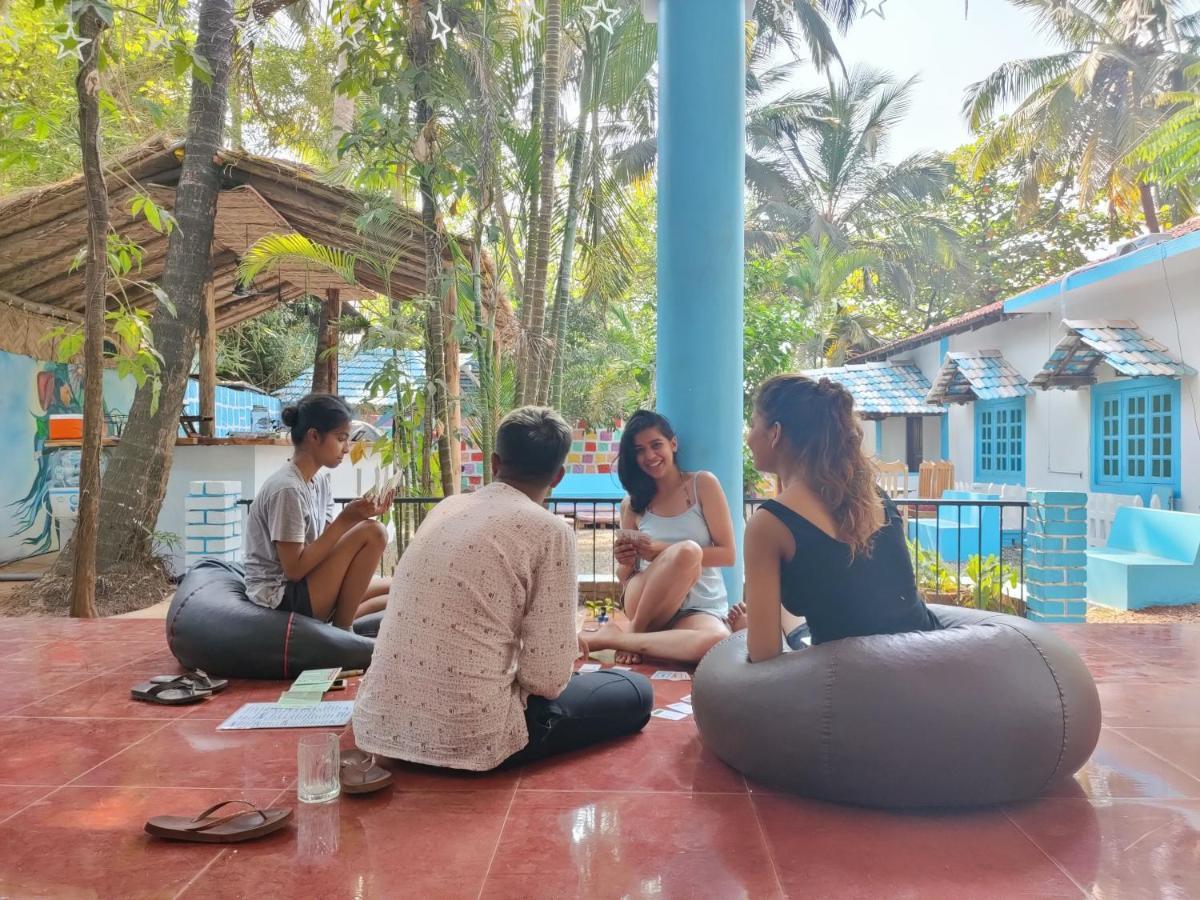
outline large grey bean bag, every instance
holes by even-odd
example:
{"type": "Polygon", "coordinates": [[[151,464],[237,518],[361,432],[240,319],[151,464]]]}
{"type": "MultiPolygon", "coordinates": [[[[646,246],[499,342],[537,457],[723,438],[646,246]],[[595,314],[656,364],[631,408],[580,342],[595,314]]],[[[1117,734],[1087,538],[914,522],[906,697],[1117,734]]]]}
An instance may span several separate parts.
{"type": "Polygon", "coordinates": [[[756,665],[748,662],[744,631],[722,642],[705,656],[694,675],[693,710],[703,743],[727,763],[757,781],[812,797],[876,807],[957,807],[1033,798],[1055,779],[1072,776],[1090,756],[1098,741],[1101,717],[1098,694],[1090,673],[1073,649],[1047,628],[1017,617],[964,608],[932,606],[944,630],[844,639],[793,652],[756,665]]]}
{"type": "Polygon", "coordinates": [[[374,643],[372,639],[299,614],[261,607],[247,598],[242,566],[213,559],[204,559],[187,572],[177,589],[166,618],[167,641],[172,652],[184,668],[200,668],[211,674],[232,677],[289,680],[305,669],[336,667],[362,670],[370,664],[374,643]]]}

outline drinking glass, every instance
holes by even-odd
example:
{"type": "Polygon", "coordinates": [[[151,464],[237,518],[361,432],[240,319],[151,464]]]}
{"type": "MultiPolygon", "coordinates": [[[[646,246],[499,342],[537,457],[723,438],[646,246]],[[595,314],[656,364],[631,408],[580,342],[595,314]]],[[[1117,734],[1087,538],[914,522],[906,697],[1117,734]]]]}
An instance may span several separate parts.
{"type": "Polygon", "coordinates": [[[337,735],[332,733],[302,734],[298,747],[298,769],[297,792],[298,800],[303,803],[323,803],[337,798],[340,794],[340,755],[337,735]]]}

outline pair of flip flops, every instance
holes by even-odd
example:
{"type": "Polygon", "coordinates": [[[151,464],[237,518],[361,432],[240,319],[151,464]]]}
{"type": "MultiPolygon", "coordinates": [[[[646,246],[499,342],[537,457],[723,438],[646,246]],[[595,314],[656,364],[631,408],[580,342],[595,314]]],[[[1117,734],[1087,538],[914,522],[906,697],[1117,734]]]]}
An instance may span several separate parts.
{"type": "Polygon", "coordinates": [[[153,677],[150,681],[136,685],[131,690],[131,697],[135,700],[169,706],[186,705],[203,701],[213,694],[218,693],[228,687],[229,680],[209,677],[203,670],[196,669],[178,676],[165,675],[153,677]]]}

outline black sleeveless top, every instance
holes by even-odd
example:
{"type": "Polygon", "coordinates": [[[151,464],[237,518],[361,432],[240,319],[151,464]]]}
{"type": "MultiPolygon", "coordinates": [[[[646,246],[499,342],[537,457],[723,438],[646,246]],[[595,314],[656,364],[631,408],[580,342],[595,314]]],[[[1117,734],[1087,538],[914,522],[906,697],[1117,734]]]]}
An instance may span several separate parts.
{"type": "Polygon", "coordinates": [[[795,555],[781,566],[781,603],[791,614],[806,617],[814,644],[855,636],[934,630],[941,627],[919,595],[908,550],[903,519],[893,502],[884,498],[886,524],[873,535],[869,553],[858,553],[851,562],[848,545],[831,537],[807,519],[776,500],[768,500],[761,505],[788,527],[795,544],[795,555]]]}

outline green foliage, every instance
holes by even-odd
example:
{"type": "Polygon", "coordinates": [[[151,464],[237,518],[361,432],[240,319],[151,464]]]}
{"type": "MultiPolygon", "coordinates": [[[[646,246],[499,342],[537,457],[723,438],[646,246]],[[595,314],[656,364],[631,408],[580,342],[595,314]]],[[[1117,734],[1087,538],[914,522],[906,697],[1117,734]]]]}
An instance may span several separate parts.
{"type": "Polygon", "coordinates": [[[316,341],[314,324],[319,313],[319,302],[310,298],[282,306],[219,333],[217,345],[217,372],[221,378],[246,382],[271,393],[289,383],[313,363],[316,341]]]}
{"type": "Polygon", "coordinates": [[[960,564],[943,560],[931,547],[917,547],[913,541],[909,541],[909,552],[913,562],[918,588],[928,601],[956,605],[973,606],[980,609],[1017,615],[1023,614],[1020,602],[1005,593],[1006,588],[1011,592],[1019,585],[1017,567],[1011,564],[1002,566],[1001,559],[994,555],[983,557],[972,555],[960,564]],[[958,580],[960,574],[964,580],[961,584],[958,580]]]}

